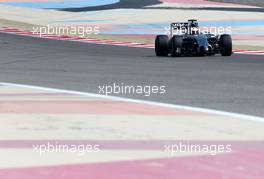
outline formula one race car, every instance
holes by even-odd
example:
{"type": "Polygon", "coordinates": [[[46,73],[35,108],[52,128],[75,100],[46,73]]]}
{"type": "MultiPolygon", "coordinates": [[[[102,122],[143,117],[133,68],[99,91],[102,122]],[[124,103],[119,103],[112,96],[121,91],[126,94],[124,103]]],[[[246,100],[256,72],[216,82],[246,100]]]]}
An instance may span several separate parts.
{"type": "Polygon", "coordinates": [[[197,20],[188,20],[188,22],[180,23],[172,23],[170,27],[170,38],[166,35],[157,35],[155,42],[155,51],[157,56],[168,56],[169,54],[174,57],[185,56],[200,56],[220,54],[223,56],[232,56],[232,40],[230,35],[226,34],[219,35],[215,35],[210,33],[200,33],[198,24],[197,20]],[[178,33],[175,34],[176,29],[178,33]]]}

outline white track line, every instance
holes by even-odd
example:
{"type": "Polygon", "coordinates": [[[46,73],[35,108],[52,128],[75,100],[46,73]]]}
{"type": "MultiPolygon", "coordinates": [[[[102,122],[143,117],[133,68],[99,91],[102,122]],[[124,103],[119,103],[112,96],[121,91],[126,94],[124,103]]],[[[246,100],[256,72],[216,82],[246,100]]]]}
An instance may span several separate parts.
{"type": "Polygon", "coordinates": [[[54,92],[65,93],[79,95],[83,96],[100,98],[107,99],[117,100],[126,102],[130,102],[143,104],[147,104],[156,106],[174,108],[188,110],[216,115],[224,116],[243,120],[259,122],[264,122],[264,118],[256,116],[240,114],[229,112],[221,111],[210,109],[202,108],[187,106],[179,105],[164,103],[156,102],[141,100],[127,98],[121,97],[111,96],[99,95],[99,94],[83,92],[70,90],[65,90],[53,88],[44,87],[29,85],[10,83],[0,82],[0,85],[10,86],[17,87],[28,88],[42,90],[54,92]]]}

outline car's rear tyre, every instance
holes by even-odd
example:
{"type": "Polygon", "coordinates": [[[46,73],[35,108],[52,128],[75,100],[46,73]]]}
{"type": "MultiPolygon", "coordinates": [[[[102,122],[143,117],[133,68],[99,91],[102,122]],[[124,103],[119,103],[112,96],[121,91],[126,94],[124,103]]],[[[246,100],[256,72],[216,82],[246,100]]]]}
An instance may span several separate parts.
{"type": "Polygon", "coordinates": [[[169,39],[167,35],[158,35],[155,40],[155,50],[156,56],[168,56],[169,50],[168,46],[169,42],[169,39]]]}
{"type": "Polygon", "coordinates": [[[181,51],[182,47],[183,40],[182,36],[176,35],[172,37],[171,42],[171,56],[174,57],[178,57],[182,55],[181,51]]]}
{"type": "Polygon", "coordinates": [[[222,56],[231,56],[232,54],[232,40],[231,36],[227,34],[224,34],[220,36],[219,40],[219,44],[220,52],[222,56]]]}

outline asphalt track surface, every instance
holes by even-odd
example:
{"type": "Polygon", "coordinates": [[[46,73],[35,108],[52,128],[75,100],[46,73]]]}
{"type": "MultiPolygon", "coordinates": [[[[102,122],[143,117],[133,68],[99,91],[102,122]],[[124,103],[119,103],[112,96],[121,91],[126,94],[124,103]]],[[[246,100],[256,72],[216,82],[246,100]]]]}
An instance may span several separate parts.
{"type": "Polygon", "coordinates": [[[162,95],[154,94],[149,97],[142,95],[135,95],[127,94],[122,96],[153,101],[207,108],[239,113],[255,115],[264,117],[264,57],[251,55],[234,55],[231,57],[223,57],[219,56],[209,57],[188,57],[174,58],[170,57],[160,58],[155,56],[153,49],[148,49],[105,45],[101,45],[36,38],[0,33],[0,81],[4,82],[34,85],[95,93],[99,93],[99,86],[116,83],[130,85],[166,85],[166,93],[162,95]]]}
{"type": "Polygon", "coordinates": [[[108,5],[99,6],[91,7],[72,8],[65,8],[60,10],[75,12],[90,11],[102,10],[117,9],[121,8],[124,9],[128,8],[129,9],[134,8],[132,9],[137,9],[142,8],[146,6],[156,5],[162,3],[158,0],[120,0],[120,2],[108,5]]]}

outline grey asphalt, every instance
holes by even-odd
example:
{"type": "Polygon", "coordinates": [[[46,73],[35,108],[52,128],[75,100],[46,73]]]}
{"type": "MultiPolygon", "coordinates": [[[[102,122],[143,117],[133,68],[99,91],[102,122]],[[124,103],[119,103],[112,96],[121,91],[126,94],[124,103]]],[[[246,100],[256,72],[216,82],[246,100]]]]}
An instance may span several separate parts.
{"type": "Polygon", "coordinates": [[[160,4],[162,3],[158,0],[121,0],[118,2],[113,4],[98,6],[83,7],[77,8],[69,8],[61,9],[59,10],[75,12],[90,11],[104,10],[115,9],[137,9],[142,8],[146,6],[150,6],[160,4]]]}
{"type": "Polygon", "coordinates": [[[6,82],[35,85],[64,89],[98,93],[100,86],[115,83],[129,85],[166,85],[166,93],[162,95],[153,94],[149,97],[142,95],[124,95],[125,97],[176,104],[207,108],[260,116],[264,116],[264,56],[244,55],[234,55],[231,57],[223,57],[219,56],[211,57],[191,57],[173,58],[169,57],[163,58],[156,57],[153,49],[148,49],[103,45],[99,45],[76,42],[68,42],[56,40],[34,38],[0,33],[0,82],[6,82]]]}

